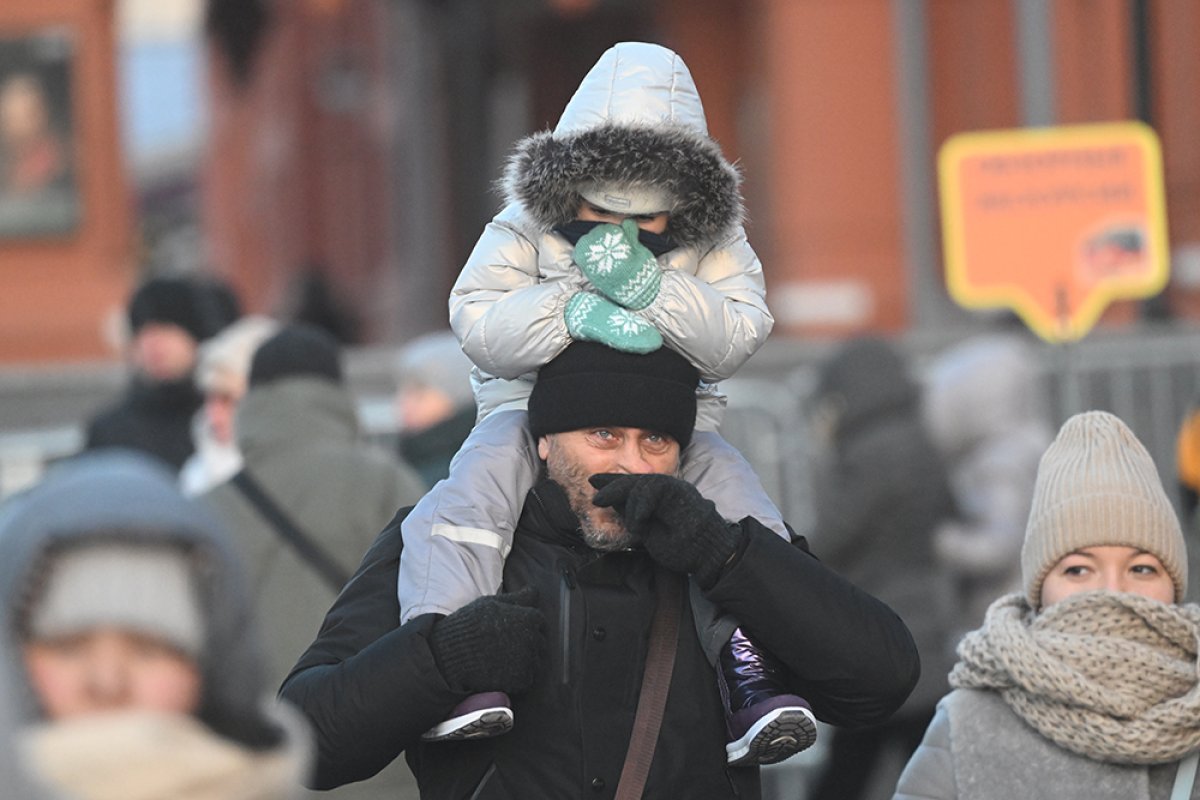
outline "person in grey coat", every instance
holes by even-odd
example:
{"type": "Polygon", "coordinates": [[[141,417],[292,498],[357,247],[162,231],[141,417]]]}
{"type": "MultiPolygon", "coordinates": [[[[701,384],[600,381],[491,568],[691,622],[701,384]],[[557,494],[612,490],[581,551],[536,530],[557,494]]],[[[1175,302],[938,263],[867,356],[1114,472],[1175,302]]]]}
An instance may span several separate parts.
{"type": "Polygon", "coordinates": [[[1200,606],[1181,603],[1187,586],[1187,555],[1180,526],[1150,455],[1120,418],[1094,410],[1068,419],[1040,462],[1021,558],[1023,590],[1001,597],[989,608],[983,626],[963,639],[950,680],[955,689],[941,702],[921,744],[899,779],[895,800],[996,800],[1019,797],[1064,800],[1186,800],[1200,796],[1195,779],[1200,743],[1200,686],[1196,646],[1200,638],[1200,606]]]}
{"type": "Polygon", "coordinates": [[[944,678],[950,666],[948,583],[933,554],[934,532],[955,512],[947,471],[921,419],[920,390],[899,350],[879,338],[860,338],[846,343],[822,365],[812,403],[814,421],[827,438],[827,461],[816,470],[815,519],[809,538],[819,543],[822,560],[846,578],[886,601],[912,630],[922,662],[921,677],[913,693],[892,719],[866,729],[835,729],[831,738],[830,755],[816,781],[814,797],[847,800],[868,797],[873,786],[883,785],[890,792],[900,766],[918,744],[938,700],[949,688],[944,678]]]}
{"type": "MultiPolygon", "coordinates": [[[[237,434],[245,469],[266,496],[327,556],[333,569],[342,569],[348,577],[378,532],[400,508],[414,503],[424,491],[420,477],[381,449],[362,441],[354,398],[344,382],[340,349],[333,337],[313,327],[296,323],[285,327],[258,347],[252,358],[247,391],[237,415],[237,434]]],[[[230,526],[243,563],[250,576],[254,601],[264,621],[270,679],[278,686],[311,638],[340,587],[328,582],[260,510],[237,483],[228,480],[203,497],[230,526]]]]}
{"type": "Polygon", "coordinates": [[[1030,507],[1038,462],[1054,435],[1045,389],[1040,379],[1038,353],[1022,333],[1000,332],[971,337],[940,353],[928,369],[924,398],[925,419],[934,441],[947,462],[958,513],[939,527],[935,537],[935,553],[952,577],[956,615],[954,640],[979,626],[989,605],[999,596],[1020,588],[1019,555],[1030,507]]]}
{"type": "MultiPolygon", "coordinates": [[[[251,361],[247,391],[237,411],[237,437],[252,490],[257,489],[316,548],[314,562],[252,500],[237,476],[202,496],[235,533],[234,542],[251,581],[253,603],[262,620],[269,681],[278,687],[314,636],[327,609],[377,534],[401,507],[413,504],[425,491],[420,476],[389,453],[362,440],[354,398],[344,381],[340,347],[333,337],[316,327],[291,323],[258,347],[251,361]]],[[[399,768],[367,784],[337,793],[336,797],[400,797],[398,786],[415,792],[407,775],[399,768]]]]}

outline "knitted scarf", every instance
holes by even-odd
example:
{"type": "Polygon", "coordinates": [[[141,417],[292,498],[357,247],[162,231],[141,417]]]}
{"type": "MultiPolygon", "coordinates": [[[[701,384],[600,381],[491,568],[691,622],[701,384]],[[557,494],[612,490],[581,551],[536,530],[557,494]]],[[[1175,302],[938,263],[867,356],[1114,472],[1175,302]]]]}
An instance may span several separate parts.
{"type": "MultiPolygon", "coordinates": [[[[309,748],[307,732],[295,727],[296,737],[270,749],[256,750],[217,735],[192,717],[137,710],[90,715],[30,726],[23,732],[22,752],[39,777],[50,786],[80,800],[283,800],[300,796],[301,779],[307,767],[309,748]]],[[[289,727],[303,724],[292,709],[285,709],[278,714],[289,727]]]]}
{"type": "Polygon", "coordinates": [[[1173,761],[1200,747],[1200,688],[1197,659],[1200,642],[1200,605],[1167,605],[1137,595],[1097,591],[1073,595],[1036,614],[1020,592],[1000,598],[988,610],[982,627],[964,637],[958,648],[959,661],[949,675],[952,687],[996,690],[1013,711],[1040,734],[1065,749],[1098,761],[1133,764],[1156,764],[1173,761]]]}

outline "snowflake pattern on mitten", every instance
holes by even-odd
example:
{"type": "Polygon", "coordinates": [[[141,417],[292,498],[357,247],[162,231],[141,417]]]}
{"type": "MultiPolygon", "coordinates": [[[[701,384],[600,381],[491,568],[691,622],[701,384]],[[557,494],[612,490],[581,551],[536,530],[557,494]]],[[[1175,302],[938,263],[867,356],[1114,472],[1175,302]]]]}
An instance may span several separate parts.
{"type": "Polygon", "coordinates": [[[580,269],[600,293],[622,307],[637,310],[647,307],[657,296],[661,281],[661,270],[653,254],[638,241],[638,228],[633,219],[627,219],[619,226],[608,223],[598,225],[578,240],[574,250],[575,260],[580,269]]]}
{"type": "Polygon", "coordinates": [[[565,309],[565,318],[568,331],[574,339],[597,342],[624,352],[643,354],[653,352],[662,346],[663,341],[660,333],[652,324],[628,310],[601,296],[587,292],[579,292],[570,298],[565,309]]]}

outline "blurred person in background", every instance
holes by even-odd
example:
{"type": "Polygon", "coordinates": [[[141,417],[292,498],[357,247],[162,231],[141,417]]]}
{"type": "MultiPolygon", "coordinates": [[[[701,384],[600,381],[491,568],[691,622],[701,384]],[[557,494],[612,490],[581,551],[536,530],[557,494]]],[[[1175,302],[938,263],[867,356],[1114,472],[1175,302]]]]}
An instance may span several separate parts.
{"type": "Polygon", "coordinates": [[[153,277],[138,287],[128,302],[127,317],[130,336],[126,353],[132,374],[123,396],[113,405],[96,414],[86,425],[85,448],[126,447],[154,455],[177,473],[194,450],[192,435],[193,418],[203,404],[203,397],[195,383],[193,374],[200,344],[218,333],[240,315],[239,303],[228,286],[202,277],[153,277]]]}
{"type": "Polygon", "coordinates": [[[1185,523],[1195,525],[1196,510],[1200,505],[1200,400],[1192,404],[1181,423],[1177,434],[1176,445],[1176,460],[1177,478],[1181,510],[1185,523]]]}
{"type": "Polygon", "coordinates": [[[956,645],[959,636],[978,627],[988,606],[999,596],[1017,589],[1020,579],[1018,559],[1031,503],[1038,462],[1054,435],[1036,353],[1023,334],[991,333],[970,338],[938,355],[929,368],[925,388],[925,422],[948,465],[958,513],[939,527],[935,537],[935,554],[951,575],[956,623],[950,646],[956,645]]]}
{"type": "Polygon", "coordinates": [[[327,332],[343,345],[355,344],[361,341],[361,321],[356,311],[331,278],[328,266],[318,261],[309,261],[302,266],[292,281],[284,305],[287,310],[282,316],[292,322],[314,326],[327,332]]]}
{"type": "MultiPolygon", "coordinates": [[[[247,389],[237,413],[237,439],[244,461],[242,472],[202,496],[234,532],[234,544],[251,581],[253,605],[263,623],[269,682],[278,687],[314,636],[325,613],[373,539],[400,508],[414,503],[425,490],[419,476],[389,453],[363,440],[354,396],[344,381],[341,347],[331,335],[310,325],[287,324],[259,346],[251,359],[247,389]]],[[[400,764],[376,779],[335,796],[395,799],[412,780],[400,764]]]]}
{"type": "Polygon", "coordinates": [[[890,795],[902,765],[917,746],[939,700],[948,690],[946,675],[952,662],[947,640],[952,623],[947,576],[934,557],[934,531],[955,512],[947,470],[921,418],[921,390],[911,376],[906,360],[890,343],[871,337],[846,342],[821,366],[811,406],[813,424],[824,447],[824,460],[815,472],[815,520],[810,538],[825,564],[892,607],[911,630],[921,659],[921,677],[913,693],[890,720],[868,728],[836,728],[830,738],[828,756],[817,777],[812,796],[824,800],[857,800],[890,795]]]}
{"type": "MultiPolygon", "coordinates": [[[[1189,562],[1193,568],[1193,574],[1200,574],[1200,543],[1196,540],[1200,532],[1200,515],[1196,512],[1200,506],[1200,400],[1196,400],[1188,410],[1179,427],[1176,439],[1176,478],[1184,535],[1192,545],[1189,549],[1189,562]]],[[[1200,601],[1200,582],[1193,582],[1187,598],[1190,603],[1200,601]]]]}
{"type": "Polygon", "coordinates": [[[447,476],[450,462],[475,424],[476,410],[470,375],[472,364],[453,333],[446,331],[421,336],[406,344],[399,353],[396,364],[397,388],[394,400],[395,414],[399,427],[397,446],[401,459],[418,471],[428,488],[447,476]]]}
{"type": "Polygon", "coordinates": [[[1188,578],[1186,547],[1180,525],[1149,452],[1121,420],[1108,412],[1088,411],[1069,418],[1041,458],[1020,561],[1022,588],[993,602],[981,627],[963,639],[949,682],[956,688],[942,701],[922,743],[900,777],[895,800],[1007,800],[1011,798],[1053,798],[1059,800],[1193,800],[1200,797],[1200,782],[1195,780],[1200,751],[1200,691],[1197,643],[1200,639],[1200,606],[1183,604],[1188,578]]]}
{"type": "Polygon", "coordinates": [[[194,418],[192,431],[195,451],[180,471],[181,488],[190,496],[198,495],[229,479],[242,468],[242,456],[236,440],[236,415],[238,406],[246,391],[251,359],[258,346],[278,330],[280,323],[268,317],[252,315],[240,319],[200,346],[194,381],[205,399],[202,409],[194,418]]]}
{"type": "Polygon", "coordinates": [[[214,517],[179,491],[173,474],[143,453],[113,449],[84,455],[54,467],[38,485],[10,499],[0,511],[0,591],[6,615],[5,667],[21,678],[20,735],[23,761],[39,780],[63,796],[85,800],[275,800],[297,797],[309,760],[310,737],[302,716],[277,702],[263,676],[258,636],[242,572],[230,547],[227,532],[214,517]]]}
{"type": "Polygon", "coordinates": [[[69,186],[71,175],[70,150],[62,134],[55,128],[45,87],[35,73],[27,71],[20,71],[7,76],[0,84],[0,192],[16,195],[33,194],[51,188],[69,186]]]}

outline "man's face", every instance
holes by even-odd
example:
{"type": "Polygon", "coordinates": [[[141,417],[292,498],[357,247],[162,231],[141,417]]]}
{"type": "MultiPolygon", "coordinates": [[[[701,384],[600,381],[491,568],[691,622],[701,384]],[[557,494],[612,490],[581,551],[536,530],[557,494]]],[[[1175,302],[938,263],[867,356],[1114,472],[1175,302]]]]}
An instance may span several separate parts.
{"type": "Polygon", "coordinates": [[[197,356],[197,343],[186,330],[179,326],[160,322],[150,322],[143,325],[134,336],[132,342],[132,360],[138,370],[155,382],[168,382],[182,379],[194,369],[197,356]]]}
{"type": "Polygon", "coordinates": [[[623,427],[596,427],[542,436],[538,442],[538,454],[546,463],[548,476],[565,490],[572,509],[579,518],[585,541],[596,550],[620,550],[632,543],[623,522],[613,509],[595,506],[592,501],[596,491],[587,480],[590,476],[603,473],[628,474],[676,474],[679,466],[680,445],[669,435],[643,429],[623,427]]]}
{"type": "Polygon", "coordinates": [[[23,647],[24,659],[33,688],[49,719],[60,719],[117,710],[140,710],[188,714],[200,707],[201,677],[195,662],[162,640],[122,628],[92,628],[78,634],[28,642],[23,647]]]}

